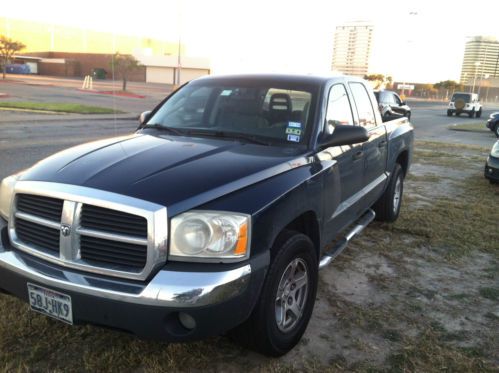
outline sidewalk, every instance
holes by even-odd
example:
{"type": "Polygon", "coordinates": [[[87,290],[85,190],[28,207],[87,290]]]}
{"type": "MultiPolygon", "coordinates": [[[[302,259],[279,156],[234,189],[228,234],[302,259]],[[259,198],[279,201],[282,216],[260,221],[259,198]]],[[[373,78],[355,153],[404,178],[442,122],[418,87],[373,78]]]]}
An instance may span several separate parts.
{"type": "MultiPolygon", "coordinates": [[[[72,88],[81,88],[84,80],[83,78],[75,78],[34,75],[27,75],[7,74],[5,81],[0,78],[0,93],[2,82],[44,86],[50,86],[72,88]]],[[[137,82],[129,81],[127,84],[127,88],[130,92],[148,95],[154,94],[165,95],[169,94],[173,89],[172,85],[168,84],[155,83],[137,82]]],[[[110,90],[121,91],[122,85],[122,80],[93,80],[93,90],[99,90],[108,91],[110,90]]]]}
{"type": "Polygon", "coordinates": [[[87,120],[138,120],[138,115],[129,113],[127,114],[67,114],[63,113],[57,114],[30,113],[10,111],[0,111],[0,124],[4,123],[29,122],[45,122],[64,121],[87,120]]]}

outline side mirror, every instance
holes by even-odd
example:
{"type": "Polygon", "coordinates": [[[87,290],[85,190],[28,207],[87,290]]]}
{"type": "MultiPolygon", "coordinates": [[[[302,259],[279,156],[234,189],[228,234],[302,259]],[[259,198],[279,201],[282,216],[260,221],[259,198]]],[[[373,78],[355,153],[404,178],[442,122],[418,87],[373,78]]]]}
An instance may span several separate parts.
{"type": "Polygon", "coordinates": [[[139,117],[139,122],[140,126],[142,126],[150,119],[151,111],[146,111],[142,113],[141,113],[139,117]]]}
{"type": "Polygon", "coordinates": [[[369,135],[367,131],[364,127],[351,125],[336,125],[332,134],[324,134],[321,139],[319,143],[320,147],[323,148],[334,146],[349,145],[365,142],[369,139],[369,135]]]}
{"type": "Polygon", "coordinates": [[[400,106],[403,106],[407,104],[406,101],[401,101],[400,106]]]}

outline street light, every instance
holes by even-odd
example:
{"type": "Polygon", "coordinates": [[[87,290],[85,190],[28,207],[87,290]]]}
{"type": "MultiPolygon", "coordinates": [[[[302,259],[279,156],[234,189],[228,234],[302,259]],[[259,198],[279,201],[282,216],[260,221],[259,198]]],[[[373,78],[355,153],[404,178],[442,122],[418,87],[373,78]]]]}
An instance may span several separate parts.
{"type": "Polygon", "coordinates": [[[476,80],[478,68],[479,67],[481,63],[479,62],[475,62],[475,72],[474,76],[472,89],[471,93],[474,93],[474,91],[476,80]]]}

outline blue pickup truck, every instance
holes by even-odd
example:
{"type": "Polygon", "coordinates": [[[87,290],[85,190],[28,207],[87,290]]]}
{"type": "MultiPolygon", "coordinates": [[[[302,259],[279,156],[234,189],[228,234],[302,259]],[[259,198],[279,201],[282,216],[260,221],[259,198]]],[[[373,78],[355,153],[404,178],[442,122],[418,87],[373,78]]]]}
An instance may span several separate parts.
{"type": "Polygon", "coordinates": [[[383,123],[371,88],[359,78],[282,75],[242,75],[200,78],[185,85],[166,98],[153,111],[141,114],[139,128],[131,135],[84,144],[56,154],[19,173],[3,179],[0,191],[0,290],[24,300],[36,311],[70,324],[95,324],[129,332],[141,337],[177,341],[187,341],[228,332],[237,341],[266,355],[279,356],[293,348],[303,335],[313,311],[318,283],[318,272],[346,248],[348,242],[375,218],[391,222],[399,217],[404,179],[412,159],[413,129],[406,117],[383,123]]]}

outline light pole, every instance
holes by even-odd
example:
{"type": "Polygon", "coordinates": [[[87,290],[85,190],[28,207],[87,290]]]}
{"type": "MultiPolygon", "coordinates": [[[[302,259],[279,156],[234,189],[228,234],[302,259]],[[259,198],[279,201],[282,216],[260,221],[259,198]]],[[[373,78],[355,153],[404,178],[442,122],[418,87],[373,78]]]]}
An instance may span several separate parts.
{"type": "Polygon", "coordinates": [[[475,72],[473,82],[472,89],[471,93],[475,93],[474,92],[476,81],[477,73],[479,65],[480,67],[480,62],[475,62],[475,72]]]}

